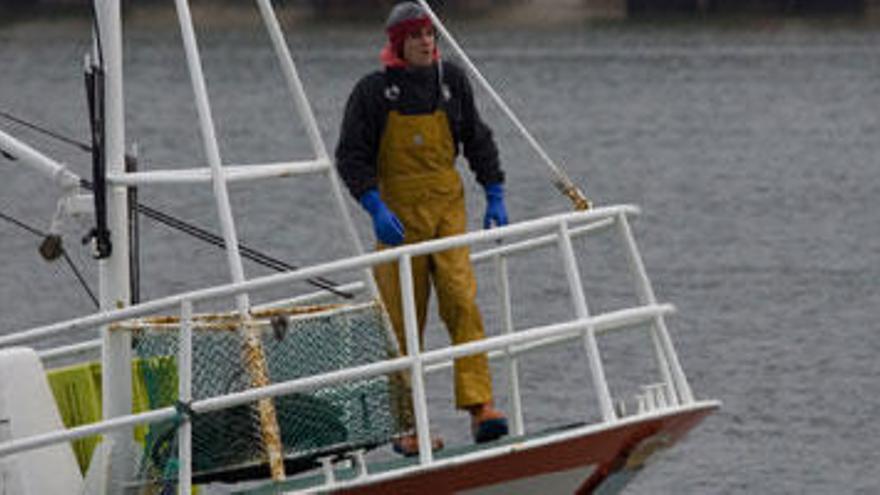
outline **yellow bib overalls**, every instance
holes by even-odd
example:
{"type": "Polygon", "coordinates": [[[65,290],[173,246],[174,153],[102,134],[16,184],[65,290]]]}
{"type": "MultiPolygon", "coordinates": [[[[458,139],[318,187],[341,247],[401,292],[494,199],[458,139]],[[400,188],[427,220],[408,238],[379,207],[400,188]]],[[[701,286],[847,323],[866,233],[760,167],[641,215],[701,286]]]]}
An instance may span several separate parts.
{"type": "MultiPolygon", "coordinates": [[[[409,244],[464,233],[467,226],[463,186],[455,167],[455,147],[445,112],[438,110],[431,114],[403,115],[396,111],[390,111],[380,146],[378,158],[378,183],[381,198],[400,220],[406,229],[404,243],[409,244]]],[[[420,338],[422,342],[431,283],[437,293],[440,314],[454,345],[481,339],[485,336],[482,321],[476,302],[476,285],[467,246],[413,258],[412,263],[415,300],[420,338]]],[[[461,408],[488,402],[492,399],[491,381],[486,354],[456,359],[454,367],[456,407],[461,408]]],[[[406,346],[397,263],[376,266],[374,273],[402,351],[406,353],[406,346]]],[[[408,398],[400,398],[408,403],[408,398]]]]}

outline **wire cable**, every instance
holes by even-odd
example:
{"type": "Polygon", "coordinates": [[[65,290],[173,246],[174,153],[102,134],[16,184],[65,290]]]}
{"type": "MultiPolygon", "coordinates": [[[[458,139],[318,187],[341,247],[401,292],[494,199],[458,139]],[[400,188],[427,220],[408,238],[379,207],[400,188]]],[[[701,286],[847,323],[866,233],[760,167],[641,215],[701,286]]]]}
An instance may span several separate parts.
{"type": "Polygon", "coordinates": [[[21,125],[27,128],[55,139],[59,141],[73,146],[79,149],[79,150],[91,153],[92,149],[89,145],[83,142],[63,135],[33,123],[26,121],[8,113],[0,110],[0,117],[16,124],[21,125]]]}
{"type": "MultiPolygon", "coordinates": [[[[62,247],[61,252],[67,264],[82,287],[96,307],[100,307],[100,303],[92,290],[89,286],[82,274],[68,254],[62,247]]],[[[13,217],[0,211],[0,218],[27,231],[32,234],[39,237],[44,238],[49,237],[46,233],[13,217]]]]}
{"type": "MultiPolygon", "coordinates": [[[[140,203],[136,203],[135,208],[137,212],[153,220],[166,225],[219,248],[225,249],[225,243],[220,236],[202,228],[140,203]]],[[[239,250],[243,257],[262,266],[281,272],[298,270],[298,266],[285,262],[247,246],[239,242],[239,250]]],[[[1,110],[0,117],[76,147],[85,152],[91,153],[93,148],[84,142],[62,135],[39,125],[31,123],[1,110]]],[[[338,284],[331,280],[323,277],[318,277],[306,280],[310,284],[346,299],[353,299],[354,295],[348,292],[337,289],[338,284]]],[[[89,181],[81,178],[81,186],[86,189],[93,190],[93,184],[89,181]]],[[[126,155],[127,160],[133,158],[126,155]]],[[[16,219],[10,219],[14,224],[16,219]]],[[[24,228],[27,226],[19,225],[24,228]]]]}

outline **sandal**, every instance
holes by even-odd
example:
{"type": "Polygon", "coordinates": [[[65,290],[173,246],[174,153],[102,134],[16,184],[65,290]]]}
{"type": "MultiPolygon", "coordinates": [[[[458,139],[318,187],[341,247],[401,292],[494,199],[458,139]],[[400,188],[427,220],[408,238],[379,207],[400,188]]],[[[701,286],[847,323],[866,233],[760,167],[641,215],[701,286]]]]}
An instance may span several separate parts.
{"type": "MultiPolygon", "coordinates": [[[[413,457],[419,455],[418,437],[414,434],[398,436],[392,440],[392,448],[394,452],[405,457],[413,457]]],[[[437,436],[432,436],[431,441],[431,447],[434,452],[444,449],[444,443],[441,437],[437,436]]]]}

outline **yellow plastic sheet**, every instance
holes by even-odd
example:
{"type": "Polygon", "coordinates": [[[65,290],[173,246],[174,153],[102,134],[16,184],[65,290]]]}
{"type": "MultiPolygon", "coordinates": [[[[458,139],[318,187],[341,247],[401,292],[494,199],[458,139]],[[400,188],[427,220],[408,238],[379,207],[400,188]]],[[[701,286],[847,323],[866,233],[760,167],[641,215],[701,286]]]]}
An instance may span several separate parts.
{"type": "MultiPolygon", "coordinates": [[[[69,428],[96,422],[102,420],[102,386],[101,365],[98,361],[47,371],[47,377],[58,407],[64,425],[69,428]]],[[[147,395],[140,369],[139,360],[132,362],[132,374],[133,412],[142,412],[148,409],[147,395]]],[[[74,452],[82,472],[86,472],[94,450],[101,436],[94,436],[71,442],[74,452]]],[[[142,425],[135,428],[135,440],[143,444],[147,425],[142,425]]]]}

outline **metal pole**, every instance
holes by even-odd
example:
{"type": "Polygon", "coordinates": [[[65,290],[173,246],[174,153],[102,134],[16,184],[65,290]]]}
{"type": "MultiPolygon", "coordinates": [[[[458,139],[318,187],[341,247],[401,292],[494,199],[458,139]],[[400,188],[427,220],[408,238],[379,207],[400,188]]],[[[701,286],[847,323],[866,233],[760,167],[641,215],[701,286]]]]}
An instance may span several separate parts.
{"type": "Polygon", "coordinates": [[[426,465],[432,462],[433,456],[429,427],[429,422],[424,380],[423,363],[420,356],[421,352],[413,288],[411,255],[403,254],[399,259],[399,274],[404,316],[407,354],[411,361],[412,391],[420,460],[421,464],[426,465]]]}
{"type": "MultiPolygon", "coordinates": [[[[598,331],[609,331],[627,326],[641,324],[658,312],[667,313],[672,311],[671,305],[627,309],[582,320],[580,319],[523,330],[510,335],[501,335],[467,343],[421,353],[420,358],[424,366],[446,362],[466,356],[486,353],[514,346],[515,352],[527,352],[541,345],[551,345],[560,341],[562,337],[573,338],[582,333],[585,326],[592,325],[598,331]]],[[[312,391],[349,381],[359,380],[412,369],[412,359],[401,357],[277,383],[257,389],[251,389],[193,402],[192,407],[196,413],[204,413],[254,402],[262,398],[312,391]]],[[[74,440],[140,424],[171,420],[178,413],[172,406],[59,431],[36,435],[0,444],[0,458],[64,441],[74,440]]]]}
{"type": "MultiPolygon", "coordinates": [[[[595,334],[595,326],[587,323],[584,335],[584,342],[603,419],[607,422],[614,421],[616,417],[602,363],[595,334]]],[[[563,221],[559,223],[559,247],[562,255],[567,277],[575,308],[576,314],[579,319],[589,318],[589,312],[573,248],[569,234],[567,222],[563,221]]]]}
{"type": "Polygon", "coordinates": [[[283,74],[300,115],[304,120],[305,127],[314,151],[319,159],[327,159],[328,155],[315,118],[305,93],[304,89],[273,8],[269,0],[257,0],[257,4],[272,43],[276,56],[280,63],[283,74]]]}
{"type": "MultiPolygon", "coordinates": [[[[181,305],[181,321],[179,350],[178,375],[179,395],[178,399],[181,403],[189,405],[192,399],[192,317],[193,309],[191,300],[184,300],[181,305]]],[[[192,491],[192,422],[190,416],[184,416],[180,424],[178,434],[179,460],[178,489],[180,495],[191,495],[192,491]]]]}
{"type": "MultiPolygon", "coordinates": [[[[191,81],[193,87],[204,151],[211,170],[212,183],[227,254],[227,261],[233,283],[244,281],[244,276],[230,203],[211,110],[190,11],[187,0],[175,0],[191,81]]],[[[238,310],[244,315],[249,311],[249,303],[247,294],[239,294],[236,298],[238,310]]]]}
{"type": "MultiPolygon", "coordinates": [[[[245,281],[235,228],[209,101],[190,11],[187,0],[175,0],[190,74],[195,96],[203,143],[211,170],[213,190],[217,206],[227,254],[227,259],[233,282],[238,283],[245,281]]],[[[243,349],[245,364],[249,372],[252,385],[256,387],[268,385],[269,380],[261,343],[254,327],[250,325],[248,293],[243,292],[236,295],[236,305],[242,319],[243,349]]],[[[274,405],[271,399],[265,399],[257,403],[263,437],[273,479],[280,480],[285,477],[280,435],[274,405]]]]}
{"type": "MultiPolygon", "coordinates": [[[[670,382],[668,369],[663,376],[668,386],[671,401],[676,405],[679,400],[685,404],[691,404],[694,400],[692,392],[671,340],[663,315],[658,315],[655,319],[655,333],[658,334],[661,348],[658,352],[658,359],[662,365],[665,357],[668,361],[666,368],[671,368],[672,377],[670,382]],[[675,383],[678,395],[670,384],[675,383]]],[[[621,212],[618,216],[619,229],[627,249],[628,258],[636,281],[638,296],[642,303],[648,305],[656,305],[656,299],[653,289],[630,228],[626,215],[621,212]]]]}
{"type": "Polygon", "coordinates": [[[0,149],[10,154],[23,164],[36,170],[54,181],[65,190],[79,187],[81,178],[69,170],[65,165],[54,160],[37,151],[33,148],[1,130],[0,131],[0,149]]]}
{"type": "MultiPolygon", "coordinates": [[[[512,352],[514,346],[507,346],[505,350],[508,375],[509,394],[514,431],[515,435],[520,436],[524,435],[524,420],[518,373],[518,359],[512,352]]],[[[507,266],[507,258],[503,255],[495,256],[497,280],[500,294],[500,298],[503,332],[510,335],[514,332],[509,281],[507,266]]]]}
{"type": "MultiPolygon", "coordinates": [[[[665,393],[673,406],[679,404],[679,399],[674,384],[665,350],[662,343],[655,317],[652,323],[649,331],[659,372],[665,388],[665,393]]],[[[650,297],[648,297],[643,280],[638,276],[638,263],[634,262],[633,257],[633,251],[636,247],[632,238],[623,231],[628,229],[628,225],[624,214],[617,218],[618,228],[624,243],[626,250],[631,272],[634,276],[637,296],[641,304],[648,305],[653,303],[649,302],[650,297]],[[620,217],[623,217],[622,222],[620,217]]]]}
{"type": "MultiPolygon", "coordinates": [[[[327,174],[331,184],[331,192],[342,216],[346,231],[354,245],[356,254],[361,254],[365,252],[346,203],[346,199],[337,174],[330,159],[318,125],[301,80],[274,10],[269,0],[257,0],[258,7],[268,32],[290,92],[293,98],[299,114],[302,119],[314,151],[319,160],[326,160],[330,163],[327,174]]],[[[374,297],[379,297],[379,292],[370,270],[366,270],[365,274],[367,282],[374,297]]]]}
{"type": "Polygon", "coordinates": [[[472,62],[425,0],[418,0],[418,2],[430,17],[435,27],[442,35],[450,45],[456,54],[470,71],[474,78],[479,82],[502,111],[510,120],[545,164],[553,176],[553,184],[564,195],[570,199],[577,210],[588,210],[592,205],[581,190],[577,188],[564,171],[556,165],[547,153],[506,103],[472,62]]]}
{"type": "MultiPolygon", "coordinates": [[[[125,130],[123,84],[122,24],[119,0],[96,0],[95,8],[97,28],[96,37],[100,37],[101,57],[103,61],[105,74],[104,96],[105,100],[105,152],[107,173],[125,173],[125,130]]],[[[108,214],[107,223],[111,234],[110,241],[113,247],[111,256],[99,261],[99,297],[102,310],[109,311],[128,306],[130,302],[128,219],[127,214],[127,192],[125,187],[108,186],[106,192],[108,214]]],[[[129,334],[122,332],[112,332],[104,325],[101,329],[102,341],[102,412],[105,419],[113,418],[130,414],[132,401],[131,378],[131,340],[129,334]]],[[[109,443],[118,455],[114,454],[109,482],[114,486],[130,477],[134,470],[134,461],[129,454],[133,439],[131,430],[121,430],[108,435],[109,443]]]]}

